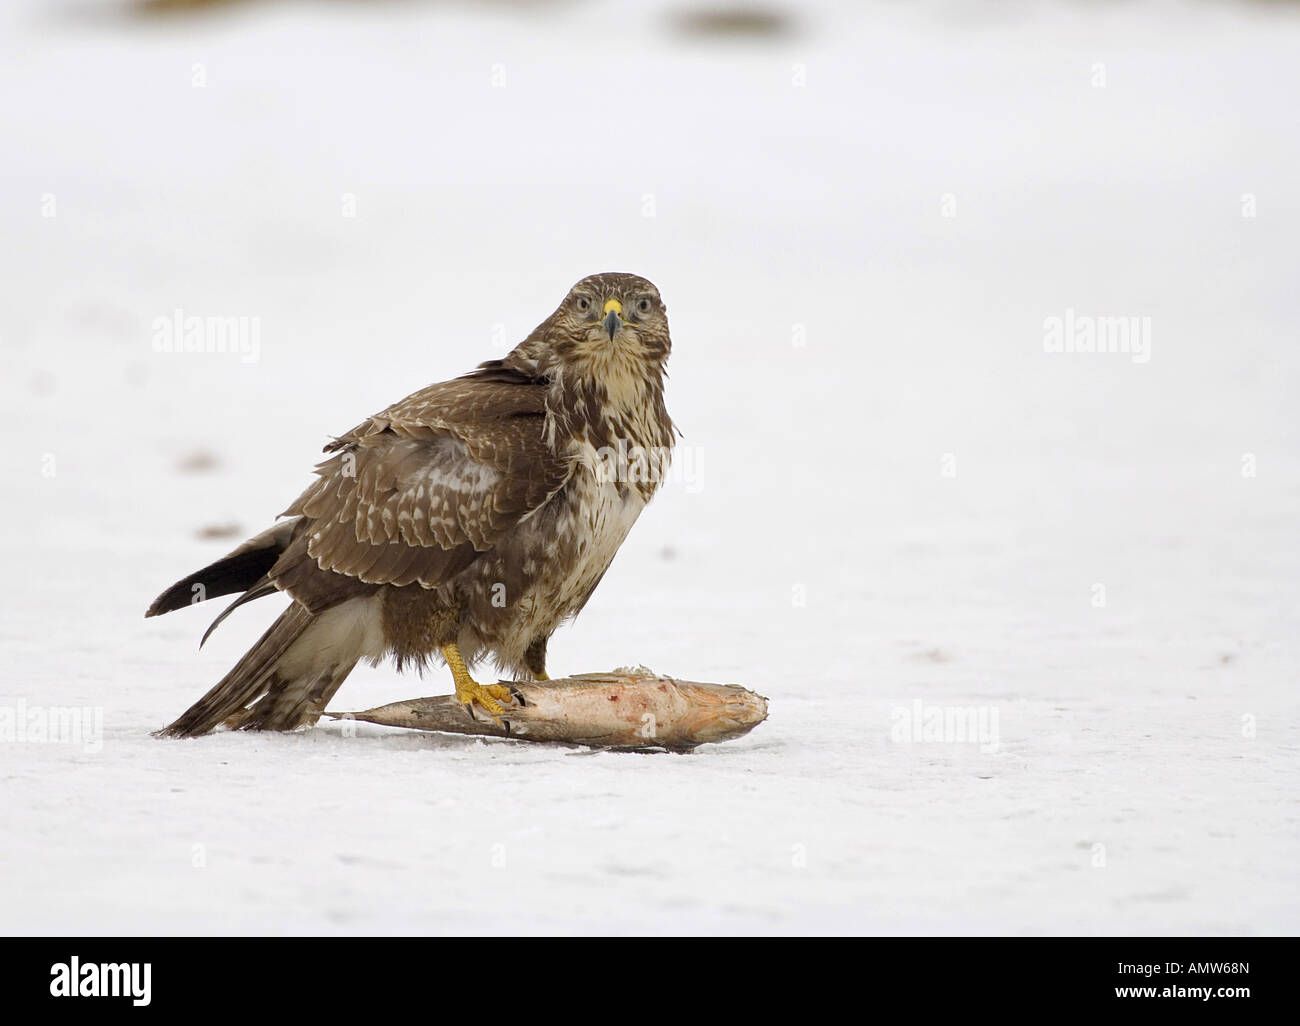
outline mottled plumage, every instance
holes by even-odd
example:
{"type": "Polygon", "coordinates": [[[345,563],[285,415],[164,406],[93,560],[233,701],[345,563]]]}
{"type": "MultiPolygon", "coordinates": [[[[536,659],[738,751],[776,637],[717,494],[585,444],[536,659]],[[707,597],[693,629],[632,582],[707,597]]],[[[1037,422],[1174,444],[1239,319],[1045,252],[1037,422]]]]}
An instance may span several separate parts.
{"type": "Polygon", "coordinates": [[[295,601],[227,676],[162,734],[187,736],[205,733],[222,722],[249,729],[287,729],[314,721],[357,661],[393,655],[399,667],[447,657],[463,700],[494,705],[456,664],[491,657],[498,668],[514,675],[545,677],[546,639],[587,602],[636,519],[661,482],[675,438],[661,392],[670,342],[663,304],[653,284],[632,274],[600,274],[577,283],[558,309],[504,359],[488,362],[461,378],[424,388],[363,422],[325,447],[332,455],[316,468],[316,479],[283,514],[287,519],[162,594],[146,615],[157,615],[201,599],[243,591],[234,606],[281,590],[295,601]]]}

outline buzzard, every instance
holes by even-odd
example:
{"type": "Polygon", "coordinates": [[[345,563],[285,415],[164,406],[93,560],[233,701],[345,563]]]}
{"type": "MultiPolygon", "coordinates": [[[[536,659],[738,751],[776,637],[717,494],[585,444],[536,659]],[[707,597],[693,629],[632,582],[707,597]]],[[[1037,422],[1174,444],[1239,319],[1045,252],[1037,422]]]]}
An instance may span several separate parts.
{"type": "Polygon", "coordinates": [[[450,669],[459,701],[499,717],[507,688],[475,682],[468,667],[485,657],[516,678],[545,680],[548,637],[587,603],[638,516],[662,481],[675,438],[662,393],[670,340],[665,308],[656,286],[637,275],[605,272],[578,281],[557,309],[503,359],[488,361],[462,377],[420,389],[331,442],[311,484],[272,527],[164,591],[145,613],[150,617],[214,597],[243,592],[214,622],[203,639],[235,608],[259,597],[286,591],[294,601],[219,683],[159,735],[199,736],[221,725],[250,730],[286,730],[314,722],[357,662],[393,656],[399,669],[441,661],[450,669]]]}

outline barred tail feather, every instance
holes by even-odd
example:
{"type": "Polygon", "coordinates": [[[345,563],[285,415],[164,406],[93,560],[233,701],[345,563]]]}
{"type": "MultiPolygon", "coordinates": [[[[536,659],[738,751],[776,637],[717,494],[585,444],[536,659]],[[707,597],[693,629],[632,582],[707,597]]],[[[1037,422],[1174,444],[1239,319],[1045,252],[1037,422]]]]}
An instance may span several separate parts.
{"type": "Polygon", "coordinates": [[[383,652],[380,600],[373,596],[347,602],[316,615],[297,602],[288,608],[218,684],[171,724],[156,733],[163,737],[193,737],[208,733],[223,723],[232,728],[252,730],[288,730],[315,722],[337,689],[362,657],[378,659],[383,652]]]}

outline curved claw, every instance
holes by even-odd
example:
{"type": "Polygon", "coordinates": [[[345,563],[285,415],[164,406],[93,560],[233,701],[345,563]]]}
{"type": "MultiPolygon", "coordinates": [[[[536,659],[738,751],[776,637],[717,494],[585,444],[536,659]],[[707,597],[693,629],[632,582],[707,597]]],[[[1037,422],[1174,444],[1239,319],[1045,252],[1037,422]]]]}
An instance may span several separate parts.
{"type": "Polygon", "coordinates": [[[476,704],[485,710],[498,724],[502,723],[501,717],[506,712],[501,700],[508,704],[512,701],[512,693],[508,687],[498,684],[482,685],[470,679],[457,682],[455,695],[458,701],[466,707],[471,716],[474,715],[473,708],[476,704]]]}
{"type": "Polygon", "coordinates": [[[508,703],[513,695],[506,686],[499,684],[482,685],[473,680],[456,643],[448,643],[440,647],[455,680],[455,697],[465,706],[472,718],[474,704],[481,706],[499,725],[503,725],[501,717],[505,710],[498,699],[504,700],[508,703]]]}

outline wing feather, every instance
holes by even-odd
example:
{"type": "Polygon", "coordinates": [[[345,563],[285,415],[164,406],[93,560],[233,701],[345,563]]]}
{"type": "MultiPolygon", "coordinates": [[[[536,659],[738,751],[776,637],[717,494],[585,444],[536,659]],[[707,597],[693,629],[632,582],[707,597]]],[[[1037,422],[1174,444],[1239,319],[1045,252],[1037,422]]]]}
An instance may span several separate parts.
{"type": "Polygon", "coordinates": [[[545,384],[535,381],[470,377],[424,388],[332,442],[326,451],[335,453],[316,468],[317,479],[285,513],[308,518],[305,553],[319,568],[373,584],[438,586],[465,568],[481,553],[490,549],[564,484],[573,467],[548,448],[543,439],[545,384]]]}

